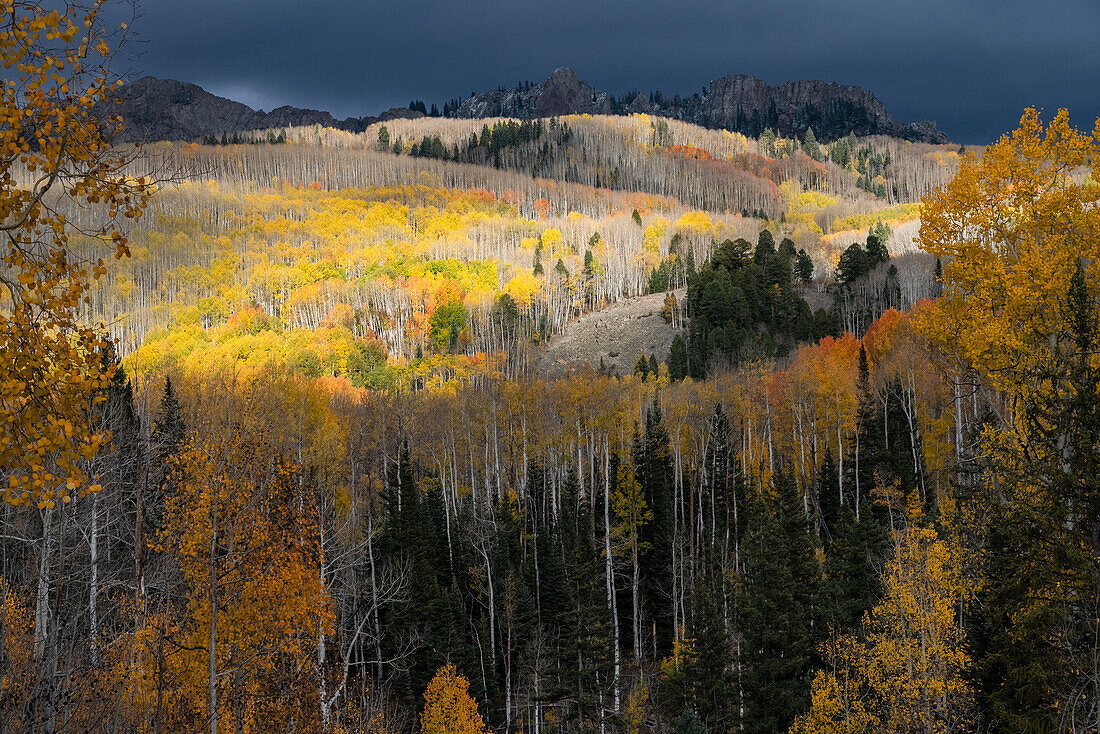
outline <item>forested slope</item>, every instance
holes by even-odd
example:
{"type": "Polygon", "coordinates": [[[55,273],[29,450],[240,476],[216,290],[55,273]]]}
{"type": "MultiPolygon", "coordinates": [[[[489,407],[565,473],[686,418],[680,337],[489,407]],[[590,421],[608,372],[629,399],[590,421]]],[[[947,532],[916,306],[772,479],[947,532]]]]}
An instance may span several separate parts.
{"type": "MultiPolygon", "coordinates": [[[[1045,124],[1034,110],[981,157],[881,140],[753,140],[637,117],[453,127],[382,130],[358,136],[315,128],[258,135],[254,143],[110,148],[91,110],[109,85],[102,65],[51,91],[0,99],[0,118],[23,122],[0,135],[0,207],[8,234],[0,294],[0,477],[5,499],[0,536],[0,728],[9,731],[551,732],[1092,732],[1097,715],[1100,599],[1100,293],[1100,135],[1073,130],[1064,111],[1045,124]],[[641,358],[629,374],[583,369],[553,380],[532,371],[532,350],[579,315],[642,293],[655,295],[675,330],[667,363],[641,358]],[[892,227],[919,217],[921,253],[890,257],[892,227]],[[584,178],[615,163],[617,186],[584,178]],[[186,175],[144,177],[150,162],[186,175]]],[[[68,43],[109,53],[101,26],[31,4],[17,34],[0,34],[0,60],[47,81],[66,65],[68,43]]]]}
{"type": "MultiPolygon", "coordinates": [[[[839,252],[884,216],[897,227],[919,214],[919,204],[888,202],[918,196],[954,171],[955,150],[887,140],[838,141],[830,147],[743,136],[639,115],[626,118],[567,118],[527,123],[426,118],[377,125],[358,135],[331,129],[301,128],[257,134],[255,143],[218,146],[163,144],[145,150],[191,174],[152,198],[149,215],[130,232],[133,256],[108,273],[93,294],[92,313],[104,320],[124,357],[145,345],[133,358],[144,372],[179,362],[289,365],[305,374],[347,375],[359,385],[438,379],[486,361],[476,355],[506,351],[509,374],[527,369],[530,346],[559,333],[573,318],[623,298],[686,285],[688,274],[708,260],[718,243],[743,238],[753,243],[764,226],[808,252],[818,280],[829,281],[839,252]],[[591,185],[615,163],[613,188],[591,185]],[[864,182],[893,192],[881,199],[865,189],[864,182]]],[[[928,295],[926,287],[904,302],[928,295]]]]}

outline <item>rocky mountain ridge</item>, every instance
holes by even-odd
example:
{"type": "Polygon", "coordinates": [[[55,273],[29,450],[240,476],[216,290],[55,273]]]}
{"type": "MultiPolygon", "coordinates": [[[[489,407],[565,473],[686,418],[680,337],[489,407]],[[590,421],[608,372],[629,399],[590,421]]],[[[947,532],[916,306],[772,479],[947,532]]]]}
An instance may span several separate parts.
{"type": "Polygon", "coordinates": [[[198,140],[212,136],[218,138],[253,130],[318,125],[360,132],[375,122],[398,118],[422,117],[422,113],[403,108],[395,108],[374,116],[337,120],[329,112],[284,106],[266,112],[253,109],[245,104],[215,95],[194,84],[148,76],[125,85],[115,99],[98,103],[95,110],[101,116],[113,114],[122,116],[125,124],[119,142],[148,142],[162,140],[198,140]]]}
{"type": "Polygon", "coordinates": [[[573,114],[623,114],[642,112],[673,118],[711,128],[723,128],[757,136],[768,127],[783,135],[803,136],[808,128],[813,128],[818,139],[835,139],[853,132],[858,135],[880,134],[929,143],[946,143],[950,140],[929,121],[902,123],[894,120],[885,106],[872,92],[858,87],[815,80],[790,81],[776,87],[749,75],[726,76],[712,81],[702,94],[655,98],[639,93],[630,98],[616,99],[609,94],[595,89],[577,77],[571,69],[559,68],[546,80],[538,84],[475,94],[459,106],[459,117],[484,117],[507,116],[526,118],[573,114]]]}
{"type": "MultiPolygon", "coordinates": [[[[903,123],[894,120],[885,106],[870,90],[820,81],[791,81],[775,87],[748,75],[727,76],[712,81],[706,89],[689,97],[635,94],[619,99],[584,82],[570,68],[558,68],[543,82],[475,94],[458,105],[457,116],[467,118],[504,117],[531,118],[578,114],[627,114],[641,112],[673,118],[711,128],[725,128],[757,137],[767,127],[787,136],[803,136],[811,126],[819,139],[835,139],[853,132],[858,135],[882,134],[917,141],[943,144],[951,141],[930,121],[903,123]]],[[[266,112],[211,93],[192,83],[145,77],[124,86],[115,100],[102,102],[95,108],[100,115],[121,114],[126,125],[119,141],[192,140],[235,135],[250,130],[320,125],[359,133],[375,122],[424,116],[421,112],[396,107],[377,115],[337,120],[329,112],[285,106],[266,112]]]]}

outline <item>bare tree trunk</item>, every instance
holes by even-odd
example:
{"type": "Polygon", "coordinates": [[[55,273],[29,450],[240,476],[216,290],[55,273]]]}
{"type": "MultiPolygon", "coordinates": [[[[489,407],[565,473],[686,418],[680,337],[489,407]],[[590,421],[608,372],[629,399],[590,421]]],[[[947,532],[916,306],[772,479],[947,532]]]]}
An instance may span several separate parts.
{"type": "MultiPolygon", "coordinates": [[[[325,665],[327,654],[323,621],[319,616],[317,623],[317,640],[316,659],[318,682],[319,711],[322,724],[322,731],[328,732],[330,726],[332,701],[328,699],[325,672],[325,665]]],[[[318,523],[320,536],[319,543],[319,577],[321,588],[325,590],[326,578],[325,544],[324,521],[322,517],[318,523]]]]}
{"type": "Polygon", "coordinates": [[[90,573],[89,596],[89,647],[93,667],[98,667],[99,663],[98,650],[98,616],[97,611],[98,583],[98,492],[92,497],[92,512],[90,532],[90,573]]]}
{"type": "Polygon", "coordinates": [[[210,627],[208,647],[208,713],[210,734],[218,734],[218,716],[216,684],[217,680],[217,666],[216,655],[218,614],[217,601],[217,566],[216,562],[217,540],[217,498],[215,489],[213,496],[213,509],[212,516],[214,521],[211,533],[210,550],[210,597],[209,601],[210,617],[210,627]]]}
{"type": "Polygon", "coordinates": [[[614,712],[618,712],[620,708],[620,637],[612,558],[610,535],[611,530],[609,512],[610,497],[609,448],[605,439],[604,473],[605,477],[604,508],[604,516],[605,530],[604,539],[606,564],[605,569],[608,605],[612,615],[613,631],[613,651],[614,667],[613,692],[614,712]]]}
{"type": "Polygon", "coordinates": [[[44,661],[48,636],[49,614],[50,564],[50,533],[52,526],[53,512],[52,508],[46,508],[42,513],[43,523],[42,536],[39,554],[35,620],[34,655],[41,674],[41,666],[44,661]]]}
{"type": "Polygon", "coordinates": [[[373,510],[369,510],[368,515],[368,526],[367,543],[371,577],[372,607],[373,622],[375,630],[374,640],[377,665],[377,680],[382,681],[382,663],[381,640],[382,634],[380,622],[376,566],[373,549],[373,510]]]}

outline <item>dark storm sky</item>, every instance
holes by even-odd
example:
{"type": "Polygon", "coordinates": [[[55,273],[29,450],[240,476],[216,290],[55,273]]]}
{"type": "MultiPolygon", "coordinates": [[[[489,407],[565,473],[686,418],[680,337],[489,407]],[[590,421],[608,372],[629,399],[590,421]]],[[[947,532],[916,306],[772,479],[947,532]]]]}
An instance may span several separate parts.
{"type": "Polygon", "coordinates": [[[631,89],[691,94],[719,76],[744,72],[773,83],[810,77],[872,89],[898,120],[934,119],[954,141],[985,144],[1015,126],[1025,106],[1068,107],[1077,126],[1090,129],[1100,113],[1100,0],[540,0],[396,0],[141,0],[142,17],[135,26],[143,41],[132,65],[136,76],[147,74],[193,82],[211,91],[266,110],[284,104],[328,110],[338,117],[367,115],[419,98],[430,104],[523,80],[540,81],[558,66],[569,66],[596,88],[619,94],[631,89]]]}

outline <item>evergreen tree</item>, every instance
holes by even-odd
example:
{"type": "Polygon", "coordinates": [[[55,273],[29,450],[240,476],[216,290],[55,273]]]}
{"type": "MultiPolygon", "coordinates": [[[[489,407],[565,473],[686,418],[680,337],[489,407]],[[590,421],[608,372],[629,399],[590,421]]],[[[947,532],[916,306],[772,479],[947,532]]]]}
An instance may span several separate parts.
{"type": "Polygon", "coordinates": [[[823,620],[829,628],[841,632],[855,630],[862,620],[865,613],[873,607],[881,593],[880,570],[889,549],[887,532],[874,514],[866,511],[858,520],[851,507],[847,505],[840,510],[838,518],[831,529],[832,537],[826,558],[824,583],[823,620]]]}
{"type": "Polygon", "coordinates": [[[744,638],[745,671],[743,675],[744,731],[761,734],[786,731],[796,715],[808,707],[811,680],[823,631],[819,605],[820,567],[816,557],[812,531],[793,478],[780,470],[772,479],[771,493],[761,493],[752,504],[753,519],[745,553],[745,583],[739,604],[744,638]]]}
{"type": "Polygon", "coordinates": [[[688,373],[688,365],[687,344],[682,334],[677,334],[673,339],[670,350],[669,363],[669,376],[672,381],[679,381],[684,379],[688,373]]]}
{"type": "Polygon", "coordinates": [[[854,243],[844,250],[838,261],[837,268],[838,280],[843,284],[847,284],[867,274],[872,268],[874,264],[863,246],[858,243],[854,243]]]}
{"type": "Polygon", "coordinates": [[[885,449],[882,426],[881,415],[871,382],[869,361],[865,347],[861,342],[860,347],[857,378],[857,399],[855,456],[852,468],[854,482],[850,483],[854,496],[848,500],[854,507],[853,511],[858,513],[864,502],[869,500],[877,481],[876,476],[883,468],[885,449]]]}
{"type": "Polygon", "coordinates": [[[760,137],[760,145],[764,156],[771,158],[776,158],[776,136],[774,131],[769,127],[764,130],[760,137]]]}
{"type": "Polygon", "coordinates": [[[812,127],[808,127],[802,145],[803,151],[812,159],[819,162],[824,160],[824,156],[814,133],[812,127]]]}
{"type": "Polygon", "coordinates": [[[800,281],[807,284],[812,282],[814,270],[812,259],[804,249],[800,249],[797,255],[797,259],[795,271],[797,276],[800,281]]]}
{"type": "Polygon", "coordinates": [[[165,485],[170,476],[171,466],[170,459],[176,455],[184,440],[188,428],[183,420],[181,406],[177,395],[172,385],[170,377],[166,377],[164,389],[151,434],[150,441],[151,456],[149,481],[150,487],[163,493],[167,489],[165,485]]]}
{"type": "MultiPolygon", "coordinates": [[[[419,642],[410,655],[408,667],[395,680],[397,688],[410,703],[415,702],[437,669],[451,657],[453,645],[464,639],[464,626],[457,622],[456,613],[463,616],[446,581],[448,574],[446,565],[440,566],[438,542],[443,534],[437,531],[432,504],[424,500],[413,470],[407,439],[402,444],[398,457],[388,476],[384,498],[390,522],[386,523],[382,544],[387,556],[408,565],[410,596],[407,602],[387,613],[384,623],[414,634],[419,642]]],[[[384,636],[390,655],[396,655],[403,642],[396,636],[384,636]]]]}
{"type": "Polygon", "coordinates": [[[737,720],[736,683],[732,645],[723,615],[723,589],[719,569],[716,564],[697,584],[691,597],[691,607],[685,627],[685,640],[675,645],[672,656],[665,661],[667,691],[665,704],[673,711],[680,711],[676,726],[696,726],[698,731],[724,732],[734,728],[737,720]]]}
{"type": "MultiPolygon", "coordinates": [[[[162,448],[163,463],[155,468],[147,466],[147,452],[141,421],[135,409],[132,386],[123,365],[118,361],[113,348],[109,346],[100,355],[104,367],[114,369],[105,393],[106,400],[91,411],[91,423],[99,430],[109,431],[111,438],[110,448],[98,454],[92,461],[92,469],[102,489],[96,495],[93,501],[99,507],[106,505],[122,508],[124,533],[107,533],[97,539],[99,558],[117,556],[135,559],[135,584],[144,584],[144,568],[147,557],[147,541],[163,523],[162,483],[183,436],[178,404],[173,393],[166,408],[171,414],[170,420],[179,424],[173,430],[176,440],[162,448]],[[156,475],[145,482],[147,469],[155,469],[156,475]]],[[[97,533],[103,527],[97,523],[97,533]]],[[[108,511],[103,518],[111,517],[108,511]]]]}
{"type": "Polygon", "coordinates": [[[776,253],[774,238],[769,229],[762,229],[758,238],[758,242],[754,251],[753,258],[754,263],[759,267],[765,266],[769,260],[776,253]]]}
{"type": "Polygon", "coordinates": [[[671,606],[673,521],[673,477],[672,458],[668,435],[656,395],[653,404],[647,412],[644,432],[635,437],[632,452],[636,478],[642,488],[647,506],[652,513],[652,521],[645,526],[641,535],[644,551],[642,555],[642,606],[656,636],[652,642],[658,656],[665,654],[670,648],[673,635],[671,606]]]}
{"type": "Polygon", "coordinates": [[[797,257],[797,253],[794,241],[788,237],[784,237],[777,248],[777,254],[787,268],[792,269],[797,257]]]}
{"type": "Polygon", "coordinates": [[[744,492],[738,493],[731,424],[720,403],[717,403],[709,421],[710,444],[705,458],[708,480],[707,499],[711,505],[710,512],[712,530],[709,534],[710,547],[704,547],[704,559],[711,567],[740,569],[740,548],[747,518],[744,505],[744,492]]]}
{"type": "Polygon", "coordinates": [[[880,222],[878,227],[873,227],[869,229],[865,249],[867,254],[869,265],[873,269],[877,264],[886,262],[890,259],[890,255],[886,245],[887,240],[890,234],[889,228],[880,222]]]}

